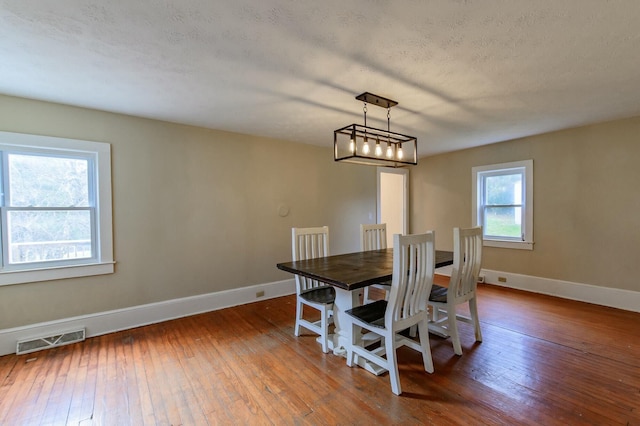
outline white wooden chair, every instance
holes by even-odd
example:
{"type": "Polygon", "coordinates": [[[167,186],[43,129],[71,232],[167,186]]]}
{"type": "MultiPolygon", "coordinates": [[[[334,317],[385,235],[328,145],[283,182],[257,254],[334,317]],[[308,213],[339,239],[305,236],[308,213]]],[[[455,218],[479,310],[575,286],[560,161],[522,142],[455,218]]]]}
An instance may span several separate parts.
{"type": "MultiPolygon", "coordinates": [[[[329,352],[328,337],[329,324],[333,322],[332,316],[335,297],[335,291],[333,287],[324,283],[301,276],[295,275],[297,297],[296,312],[295,335],[300,336],[300,326],[320,335],[323,353],[329,352]],[[312,322],[304,318],[304,304],[320,311],[321,315],[320,320],[312,322]]],[[[292,228],[292,260],[294,261],[329,256],[329,230],[327,226],[308,228],[292,228]]]]}
{"type": "Polygon", "coordinates": [[[389,294],[389,300],[379,300],[369,304],[360,306],[346,311],[348,320],[347,326],[351,336],[351,343],[347,349],[347,364],[352,367],[355,354],[388,370],[393,394],[401,395],[396,349],[401,346],[407,346],[421,353],[425,370],[430,373],[434,371],[429,341],[428,326],[428,313],[426,303],[433,281],[435,263],[434,232],[430,231],[425,234],[403,236],[399,234],[394,235],[394,255],[392,284],[389,294]],[[381,346],[370,351],[359,337],[360,327],[371,333],[381,336],[381,346]],[[419,343],[398,333],[417,325],[419,333],[419,343]]]}
{"type": "MultiPolygon", "coordinates": [[[[387,241],[386,224],[361,224],[360,227],[361,247],[361,251],[366,251],[383,249],[387,249],[387,241]]],[[[384,291],[385,296],[384,299],[388,301],[388,292],[390,289],[391,281],[384,283],[374,284],[370,286],[364,287],[363,298],[363,304],[367,304],[376,300],[369,298],[369,288],[373,287],[384,291]]]]}
{"type": "Polygon", "coordinates": [[[476,227],[466,229],[454,228],[454,254],[453,267],[448,288],[433,284],[428,303],[431,307],[431,320],[429,324],[430,331],[442,336],[450,335],[456,355],[463,355],[458,332],[457,321],[474,324],[476,342],[482,342],[482,337],[477,308],[477,283],[481,268],[483,239],[482,227],[476,227]],[[468,302],[471,316],[467,317],[456,313],[456,306],[468,302]]]}

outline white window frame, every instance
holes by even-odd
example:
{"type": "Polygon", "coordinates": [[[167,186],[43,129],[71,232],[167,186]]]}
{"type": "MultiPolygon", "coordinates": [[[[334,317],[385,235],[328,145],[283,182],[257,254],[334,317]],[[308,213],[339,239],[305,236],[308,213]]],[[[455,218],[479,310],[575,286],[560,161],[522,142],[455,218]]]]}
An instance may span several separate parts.
{"type": "Polygon", "coordinates": [[[97,275],[114,273],[113,244],[112,214],[111,161],[111,145],[107,143],[34,135],[5,132],[0,132],[0,150],[10,151],[15,150],[53,153],[58,152],[62,155],[69,154],[91,158],[94,165],[92,178],[95,182],[95,222],[96,227],[95,238],[96,256],[89,261],[83,258],[72,264],[61,264],[54,262],[48,264],[40,262],[26,267],[6,269],[0,268],[0,285],[7,285],[97,275]]]}
{"type": "Polygon", "coordinates": [[[533,159],[513,162],[481,166],[472,167],[472,220],[473,226],[479,226],[483,224],[483,209],[482,200],[484,176],[488,176],[510,171],[522,171],[524,180],[523,197],[523,235],[522,239],[503,239],[484,235],[483,242],[484,246],[516,249],[533,250],[534,243],[533,237],[533,159]]]}

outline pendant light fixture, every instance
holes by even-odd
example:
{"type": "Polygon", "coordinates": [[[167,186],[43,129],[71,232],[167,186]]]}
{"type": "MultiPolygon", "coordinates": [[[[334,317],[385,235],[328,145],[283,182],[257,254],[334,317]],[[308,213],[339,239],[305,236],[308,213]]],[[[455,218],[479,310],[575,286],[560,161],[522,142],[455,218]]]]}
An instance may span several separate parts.
{"type": "Polygon", "coordinates": [[[334,160],[344,162],[377,166],[398,167],[417,164],[417,138],[390,131],[390,108],[398,104],[398,102],[366,92],[355,97],[364,103],[364,125],[352,124],[334,131],[334,160]],[[379,129],[367,126],[367,104],[379,106],[387,109],[387,130],[379,129]]]}

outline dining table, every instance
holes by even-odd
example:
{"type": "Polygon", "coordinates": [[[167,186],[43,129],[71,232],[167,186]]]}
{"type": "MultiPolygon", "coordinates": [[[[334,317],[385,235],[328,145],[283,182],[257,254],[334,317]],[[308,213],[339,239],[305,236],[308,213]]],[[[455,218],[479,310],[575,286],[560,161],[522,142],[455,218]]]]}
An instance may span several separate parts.
{"type": "MultiPolygon", "coordinates": [[[[336,292],[333,315],[334,323],[334,330],[329,339],[329,346],[335,355],[346,356],[346,347],[351,343],[351,329],[342,325],[348,323],[346,311],[361,304],[358,290],[367,286],[391,281],[393,273],[393,248],[365,251],[301,260],[279,263],[275,266],[279,269],[294,274],[314,279],[334,287],[336,292]]],[[[439,268],[453,264],[453,252],[436,250],[435,257],[435,268],[439,268]]],[[[378,366],[361,359],[356,363],[373,374],[379,375],[386,371],[378,366]]]]}

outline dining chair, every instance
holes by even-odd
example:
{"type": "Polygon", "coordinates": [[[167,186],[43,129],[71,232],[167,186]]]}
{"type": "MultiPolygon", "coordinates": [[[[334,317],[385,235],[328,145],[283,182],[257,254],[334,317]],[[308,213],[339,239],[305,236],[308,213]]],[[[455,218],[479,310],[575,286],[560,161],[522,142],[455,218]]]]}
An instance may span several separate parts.
{"type": "Polygon", "coordinates": [[[345,311],[347,320],[346,326],[350,336],[350,344],[347,348],[347,365],[352,366],[356,355],[388,370],[393,394],[400,395],[402,391],[399,378],[396,349],[402,346],[407,346],[421,353],[425,371],[432,373],[434,369],[429,342],[427,306],[425,302],[429,294],[433,282],[435,262],[435,235],[432,230],[424,234],[408,235],[404,236],[399,234],[394,235],[393,276],[388,300],[380,300],[345,311]],[[369,349],[360,337],[361,329],[379,335],[381,339],[380,347],[369,349]],[[409,328],[417,324],[419,332],[419,342],[398,333],[409,328]]]}
{"type": "MultiPolygon", "coordinates": [[[[361,251],[366,251],[383,249],[387,249],[387,241],[386,224],[361,224],[360,227],[361,247],[361,251]]],[[[363,296],[363,304],[367,304],[376,300],[369,298],[369,288],[372,287],[383,291],[385,296],[384,299],[388,301],[388,292],[392,281],[382,282],[383,283],[372,284],[371,286],[364,287],[363,296]]]]}
{"type": "Polygon", "coordinates": [[[431,307],[431,319],[429,323],[429,330],[441,336],[450,336],[454,347],[455,354],[462,355],[462,351],[457,324],[458,321],[474,324],[476,342],[482,342],[482,337],[477,308],[477,283],[481,269],[483,238],[482,227],[465,228],[454,228],[454,252],[453,267],[448,287],[433,284],[427,304],[431,307]],[[456,313],[456,306],[468,302],[470,317],[456,313]]]}
{"type": "MultiPolygon", "coordinates": [[[[335,291],[333,287],[322,282],[295,274],[296,290],[297,295],[296,310],[295,336],[299,336],[301,326],[319,335],[324,353],[329,352],[328,337],[329,324],[333,322],[333,309],[335,298],[335,291]],[[319,321],[310,321],[304,318],[304,309],[305,305],[320,311],[321,317],[319,321]]],[[[300,228],[292,228],[292,260],[295,261],[329,256],[329,229],[326,225],[322,227],[300,228]]]]}

